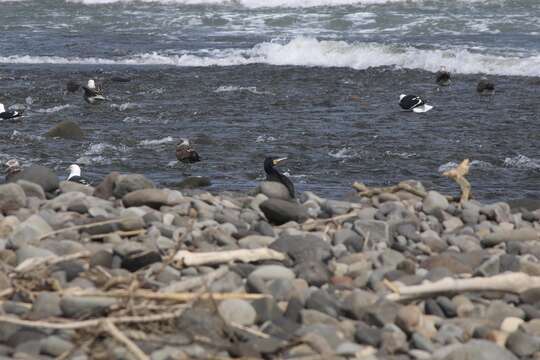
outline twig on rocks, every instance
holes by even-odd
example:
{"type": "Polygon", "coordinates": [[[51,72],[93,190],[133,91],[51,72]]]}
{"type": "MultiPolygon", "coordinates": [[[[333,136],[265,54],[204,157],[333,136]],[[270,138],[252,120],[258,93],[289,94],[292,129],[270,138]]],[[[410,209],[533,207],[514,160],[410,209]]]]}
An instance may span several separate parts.
{"type": "Polygon", "coordinates": [[[135,357],[136,359],[141,360],[149,360],[150,358],[132,341],[124,334],[118,329],[112,321],[108,320],[104,320],[102,324],[103,329],[107,332],[119,342],[125,346],[135,357]]]}
{"type": "Polygon", "coordinates": [[[131,237],[145,234],[146,230],[144,229],[138,229],[140,230],[124,231],[116,231],[108,233],[98,234],[90,236],[91,241],[92,240],[97,239],[102,239],[108,236],[113,235],[118,235],[121,237],[131,237]]]}
{"type": "Polygon", "coordinates": [[[372,197],[384,193],[394,193],[400,191],[405,191],[422,198],[424,198],[427,196],[426,192],[416,189],[410,185],[406,183],[399,183],[398,185],[386,187],[377,187],[369,188],[364,183],[354,182],[352,187],[358,191],[360,196],[368,197],[372,197]]]}
{"type": "Polygon", "coordinates": [[[513,273],[505,273],[489,277],[477,277],[466,279],[445,278],[436,282],[431,282],[413,286],[395,286],[397,292],[386,295],[386,299],[394,301],[411,300],[440,293],[449,293],[473,291],[491,291],[508,292],[518,294],[530,289],[540,287],[540,276],[530,276],[524,273],[518,272],[513,273]]]}
{"type": "Polygon", "coordinates": [[[53,235],[64,232],[74,230],[86,229],[98,226],[110,224],[119,223],[132,219],[133,218],[122,218],[118,219],[114,219],[97,222],[82,225],[78,225],[60,229],[44,234],[37,238],[38,241],[53,235]]]}
{"type": "Polygon", "coordinates": [[[208,292],[202,293],[179,293],[155,292],[144,290],[137,290],[133,291],[127,290],[113,290],[108,292],[94,291],[73,291],[63,293],[70,296],[91,297],[95,296],[100,297],[127,298],[136,298],[140,299],[184,302],[192,301],[196,299],[213,299],[217,300],[236,299],[254,300],[269,297],[265,294],[239,293],[212,293],[208,292]]]}
{"type": "Polygon", "coordinates": [[[183,306],[174,311],[170,312],[144,316],[108,317],[110,318],[98,318],[89,320],[65,322],[62,323],[58,322],[36,321],[24,320],[11,316],[0,316],[0,322],[8,323],[21,326],[35,328],[43,328],[63,330],[72,329],[79,329],[98,326],[105,320],[110,321],[116,324],[121,323],[139,323],[154,322],[173,319],[181,316],[187,307],[183,306]]]}
{"type": "Polygon", "coordinates": [[[272,249],[264,248],[259,248],[257,249],[243,249],[226,251],[195,253],[185,250],[181,250],[176,253],[174,257],[174,262],[178,267],[187,266],[196,266],[212,264],[228,263],[232,261],[253,262],[263,260],[285,260],[285,255],[272,249]]]}
{"type": "Polygon", "coordinates": [[[316,220],[310,219],[303,223],[302,226],[303,230],[312,230],[316,228],[321,225],[326,226],[327,223],[334,223],[352,218],[359,215],[357,211],[351,211],[351,212],[344,214],[325,219],[318,219],[316,220]]]}
{"type": "Polygon", "coordinates": [[[202,275],[203,276],[192,277],[182,281],[173,283],[162,289],[163,292],[173,292],[173,293],[189,291],[202,286],[210,284],[224,276],[230,269],[226,266],[222,266],[217,269],[209,273],[202,275]]]}
{"type": "Polygon", "coordinates": [[[463,203],[470,199],[470,194],[471,186],[465,177],[469,172],[470,164],[469,159],[465,159],[456,167],[443,173],[442,175],[450,178],[456,182],[460,186],[461,192],[460,203],[463,203]]]}
{"type": "Polygon", "coordinates": [[[82,251],[76,253],[70,254],[63,256],[52,256],[39,258],[35,257],[27,259],[20,264],[15,268],[15,272],[28,272],[33,270],[43,265],[48,266],[54,265],[59,263],[87,257],[92,254],[88,251],[82,251]]]}
{"type": "Polygon", "coordinates": [[[230,322],[229,325],[236,328],[256,336],[259,337],[266,339],[270,338],[270,335],[267,334],[258,330],[250,328],[240,324],[234,322],[230,322]]]}

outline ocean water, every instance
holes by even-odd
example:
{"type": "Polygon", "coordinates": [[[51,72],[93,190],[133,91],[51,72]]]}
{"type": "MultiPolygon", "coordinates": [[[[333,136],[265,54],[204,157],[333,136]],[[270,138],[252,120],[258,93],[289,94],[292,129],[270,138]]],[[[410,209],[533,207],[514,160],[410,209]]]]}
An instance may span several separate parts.
{"type": "Polygon", "coordinates": [[[349,191],[354,180],[380,186],[411,178],[423,181],[427,187],[457,194],[457,186],[440,174],[466,157],[472,160],[470,179],[476,198],[491,201],[540,196],[540,1],[523,0],[215,0],[0,0],[0,103],[27,109],[24,121],[0,123],[0,162],[17,157],[23,164],[38,163],[54,167],[62,177],[70,163],[79,163],[90,180],[97,181],[112,170],[143,173],[159,184],[172,185],[187,176],[202,175],[212,178],[211,190],[248,191],[264,178],[262,162],[266,154],[288,155],[289,161],[282,167],[300,191],[312,190],[337,199],[349,191]],[[91,77],[102,83],[110,102],[96,106],[86,105],[81,94],[64,94],[67,80],[85,82],[91,77]],[[66,119],[77,120],[88,136],[82,141],[51,139],[42,135],[57,122],[66,119]],[[422,95],[435,108],[424,115],[402,112],[396,103],[401,92],[422,95]],[[180,137],[190,137],[204,161],[190,165],[176,163],[173,148],[180,137]],[[495,96],[483,97],[476,94],[476,82],[484,74],[497,84],[495,96]],[[443,64],[454,75],[451,87],[437,88],[433,75],[443,64]]]}

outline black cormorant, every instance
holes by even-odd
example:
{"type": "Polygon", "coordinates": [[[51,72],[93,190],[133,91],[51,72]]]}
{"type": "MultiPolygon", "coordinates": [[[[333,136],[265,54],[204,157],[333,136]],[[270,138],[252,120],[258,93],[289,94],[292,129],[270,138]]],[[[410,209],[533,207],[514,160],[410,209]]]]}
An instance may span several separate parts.
{"type": "Polygon", "coordinates": [[[284,185],[288,190],[291,198],[295,198],[295,191],[294,186],[291,180],[277,170],[274,166],[278,165],[281,162],[287,159],[286,157],[281,158],[273,157],[266,157],[264,163],[264,169],[267,176],[267,181],[273,181],[278,182],[284,185]]]}

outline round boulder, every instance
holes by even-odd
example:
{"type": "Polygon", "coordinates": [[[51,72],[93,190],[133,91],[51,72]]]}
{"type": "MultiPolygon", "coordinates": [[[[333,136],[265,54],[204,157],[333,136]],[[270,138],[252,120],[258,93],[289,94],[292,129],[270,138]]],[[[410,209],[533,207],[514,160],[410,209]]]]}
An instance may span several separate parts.
{"type": "Polygon", "coordinates": [[[57,137],[61,138],[66,139],[80,140],[84,138],[84,134],[78,124],[72,121],[68,120],[64,120],[56,125],[46,133],[47,136],[52,137],[57,137]]]}

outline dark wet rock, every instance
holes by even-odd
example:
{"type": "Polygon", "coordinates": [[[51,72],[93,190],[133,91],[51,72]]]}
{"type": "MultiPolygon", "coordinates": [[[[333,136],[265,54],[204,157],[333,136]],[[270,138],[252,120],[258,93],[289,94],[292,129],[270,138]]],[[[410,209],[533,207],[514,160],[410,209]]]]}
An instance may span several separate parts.
{"type": "Polygon", "coordinates": [[[127,175],[119,175],[115,178],[112,192],[115,197],[119,198],[123,198],[127,194],[134,191],[138,190],[149,189],[155,188],[155,185],[150,180],[146,179],[143,175],[137,174],[129,174],[127,175]]]}
{"type": "Polygon", "coordinates": [[[90,256],[90,267],[93,267],[100,266],[107,269],[112,267],[113,258],[113,254],[111,252],[104,250],[100,250],[90,256]]]}
{"type": "Polygon", "coordinates": [[[122,258],[121,267],[131,272],[134,272],[151,264],[162,261],[161,256],[158,252],[154,251],[145,251],[139,252],[131,253],[121,257],[122,258]]]}
{"type": "Polygon", "coordinates": [[[23,189],[20,185],[14,184],[5,184],[0,186],[0,212],[6,213],[6,212],[20,209],[20,208],[25,206],[26,202],[26,195],[23,189]]]}
{"type": "Polygon", "coordinates": [[[337,317],[339,310],[340,305],[336,300],[334,296],[332,296],[324,290],[316,290],[310,295],[305,304],[306,308],[316,310],[329,315],[333,317],[337,317]]]}
{"type": "Polygon", "coordinates": [[[211,186],[212,184],[210,178],[202,176],[192,176],[186,178],[179,183],[174,186],[175,188],[182,189],[193,189],[211,186]]]}
{"type": "Polygon", "coordinates": [[[175,324],[179,332],[185,333],[193,338],[202,337],[208,339],[213,344],[217,346],[228,346],[225,335],[225,323],[218,315],[207,309],[200,307],[188,308],[176,321],[175,324]]]}
{"type": "MultiPolygon", "coordinates": [[[[256,323],[261,324],[267,321],[272,321],[278,318],[283,316],[282,312],[276,303],[274,299],[270,298],[262,298],[264,299],[259,299],[252,301],[251,306],[255,309],[256,317],[256,323]]],[[[292,303],[289,301],[289,305],[292,303]]]]}
{"type": "Polygon", "coordinates": [[[106,200],[114,196],[113,190],[115,185],[116,181],[120,175],[118,172],[112,172],[106,176],[99,185],[96,186],[94,192],[94,196],[106,200]]]}
{"type": "Polygon", "coordinates": [[[363,344],[369,345],[374,347],[378,347],[381,342],[382,335],[382,331],[377,328],[378,327],[370,326],[362,321],[358,321],[356,325],[355,339],[358,343],[363,344]]]}
{"type": "Polygon", "coordinates": [[[364,308],[364,314],[361,319],[368,324],[373,326],[382,327],[387,324],[392,324],[394,323],[399,309],[399,305],[393,302],[384,300],[364,308]]]}
{"type": "Polygon", "coordinates": [[[447,297],[443,296],[440,296],[436,298],[437,305],[438,304],[439,305],[446,316],[446,317],[450,318],[458,316],[457,315],[457,308],[455,304],[447,297]]]}
{"type": "Polygon", "coordinates": [[[59,181],[57,176],[55,172],[51,169],[44,166],[38,165],[32,165],[25,168],[21,171],[17,173],[12,175],[7,181],[11,183],[16,182],[20,180],[24,180],[30,182],[40,185],[45,192],[50,193],[56,190],[59,185],[59,181]]]}
{"type": "Polygon", "coordinates": [[[329,244],[317,236],[312,235],[300,236],[282,235],[268,247],[272,249],[286,254],[291,257],[291,259],[297,263],[312,261],[316,261],[320,262],[329,259],[331,256],[331,248],[329,244]]]}
{"type": "Polygon", "coordinates": [[[56,137],[65,139],[80,140],[84,139],[85,136],[82,130],[76,122],[68,120],[64,120],[56,125],[45,134],[50,137],[56,137]]]}
{"type": "Polygon", "coordinates": [[[446,315],[439,304],[433,299],[429,298],[425,300],[425,313],[430,315],[434,315],[445,319],[446,315]]]}
{"type": "Polygon", "coordinates": [[[290,221],[301,223],[308,219],[309,215],[304,207],[298,204],[284,200],[280,199],[268,199],[260,204],[260,208],[270,222],[279,225],[283,224],[290,221]]]}
{"type": "Polygon", "coordinates": [[[319,287],[329,282],[330,273],[325,264],[319,261],[306,261],[301,263],[295,268],[298,278],[304,279],[311,286],[315,286],[319,287]]]}
{"type": "Polygon", "coordinates": [[[97,296],[89,297],[63,296],[60,302],[60,307],[65,317],[78,318],[86,316],[100,316],[106,313],[110,307],[118,303],[118,299],[103,297],[95,297],[97,296]]]}

